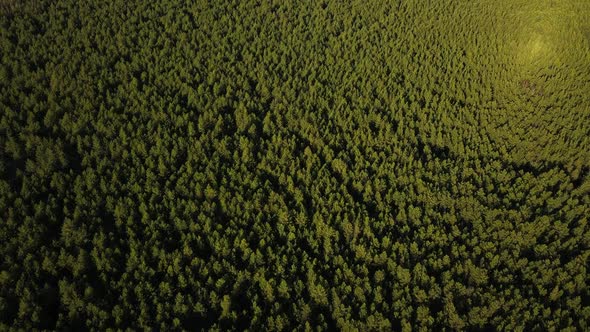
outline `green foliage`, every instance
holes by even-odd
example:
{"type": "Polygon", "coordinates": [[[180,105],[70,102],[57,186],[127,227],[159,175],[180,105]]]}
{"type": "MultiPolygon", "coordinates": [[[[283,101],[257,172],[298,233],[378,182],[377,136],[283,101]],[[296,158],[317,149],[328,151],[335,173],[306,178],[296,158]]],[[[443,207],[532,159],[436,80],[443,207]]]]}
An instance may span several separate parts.
{"type": "Polygon", "coordinates": [[[0,330],[343,330],[347,331],[422,330],[588,330],[590,326],[590,225],[590,45],[590,2],[583,0],[380,1],[376,0],[324,1],[97,1],[0,0],[0,321],[0,330]]]}

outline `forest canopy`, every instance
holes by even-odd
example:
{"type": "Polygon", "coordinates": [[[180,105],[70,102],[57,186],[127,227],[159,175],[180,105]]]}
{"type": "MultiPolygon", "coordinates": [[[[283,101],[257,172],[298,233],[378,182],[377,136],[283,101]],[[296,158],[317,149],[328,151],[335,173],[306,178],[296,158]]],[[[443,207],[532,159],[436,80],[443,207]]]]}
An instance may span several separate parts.
{"type": "Polygon", "coordinates": [[[0,0],[0,330],[327,330],[374,331],[449,330],[581,331],[590,329],[590,25],[589,0],[489,0],[467,1],[300,0],[148,1],[0,0]]]}

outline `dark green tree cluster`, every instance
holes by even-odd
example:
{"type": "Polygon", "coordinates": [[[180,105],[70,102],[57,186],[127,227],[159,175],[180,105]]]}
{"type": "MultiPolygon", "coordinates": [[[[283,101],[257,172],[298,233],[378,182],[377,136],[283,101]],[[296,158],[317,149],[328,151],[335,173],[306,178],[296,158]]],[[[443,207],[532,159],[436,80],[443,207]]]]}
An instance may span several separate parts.
{"type": "Polygon", "coordinates": [[[103,330],[344,330],[373,331],[396,330],[590,330],[590,26],[584,21],[590,13],[590,1],[503,1],[256,0],[196,1],[0,0],[0,330],[103,330]]]}

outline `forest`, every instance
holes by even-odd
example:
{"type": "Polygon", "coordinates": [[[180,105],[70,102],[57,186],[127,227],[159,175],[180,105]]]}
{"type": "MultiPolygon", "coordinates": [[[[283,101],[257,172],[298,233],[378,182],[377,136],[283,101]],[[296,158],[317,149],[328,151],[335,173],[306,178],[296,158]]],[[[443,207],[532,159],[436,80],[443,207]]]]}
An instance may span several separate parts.
{"type": "Polygon", "coordinates": [[[590,321],[590,0],[196,0],[192,1],[86,0],[0,0],[0,331],[178,331],[333,331],[589,331],[590,321]]]}

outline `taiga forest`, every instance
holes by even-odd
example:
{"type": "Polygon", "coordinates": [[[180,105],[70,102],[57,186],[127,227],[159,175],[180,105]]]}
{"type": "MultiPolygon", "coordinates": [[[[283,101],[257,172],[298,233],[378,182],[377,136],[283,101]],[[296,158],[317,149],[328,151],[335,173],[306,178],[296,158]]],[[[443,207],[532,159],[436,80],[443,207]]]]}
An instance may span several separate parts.
{"type": "Polygon", "coordinates": [[[0,331],[589,331],[590,321],[590,1],[586,0],[109,0],[0,0],[0,331]]]}

